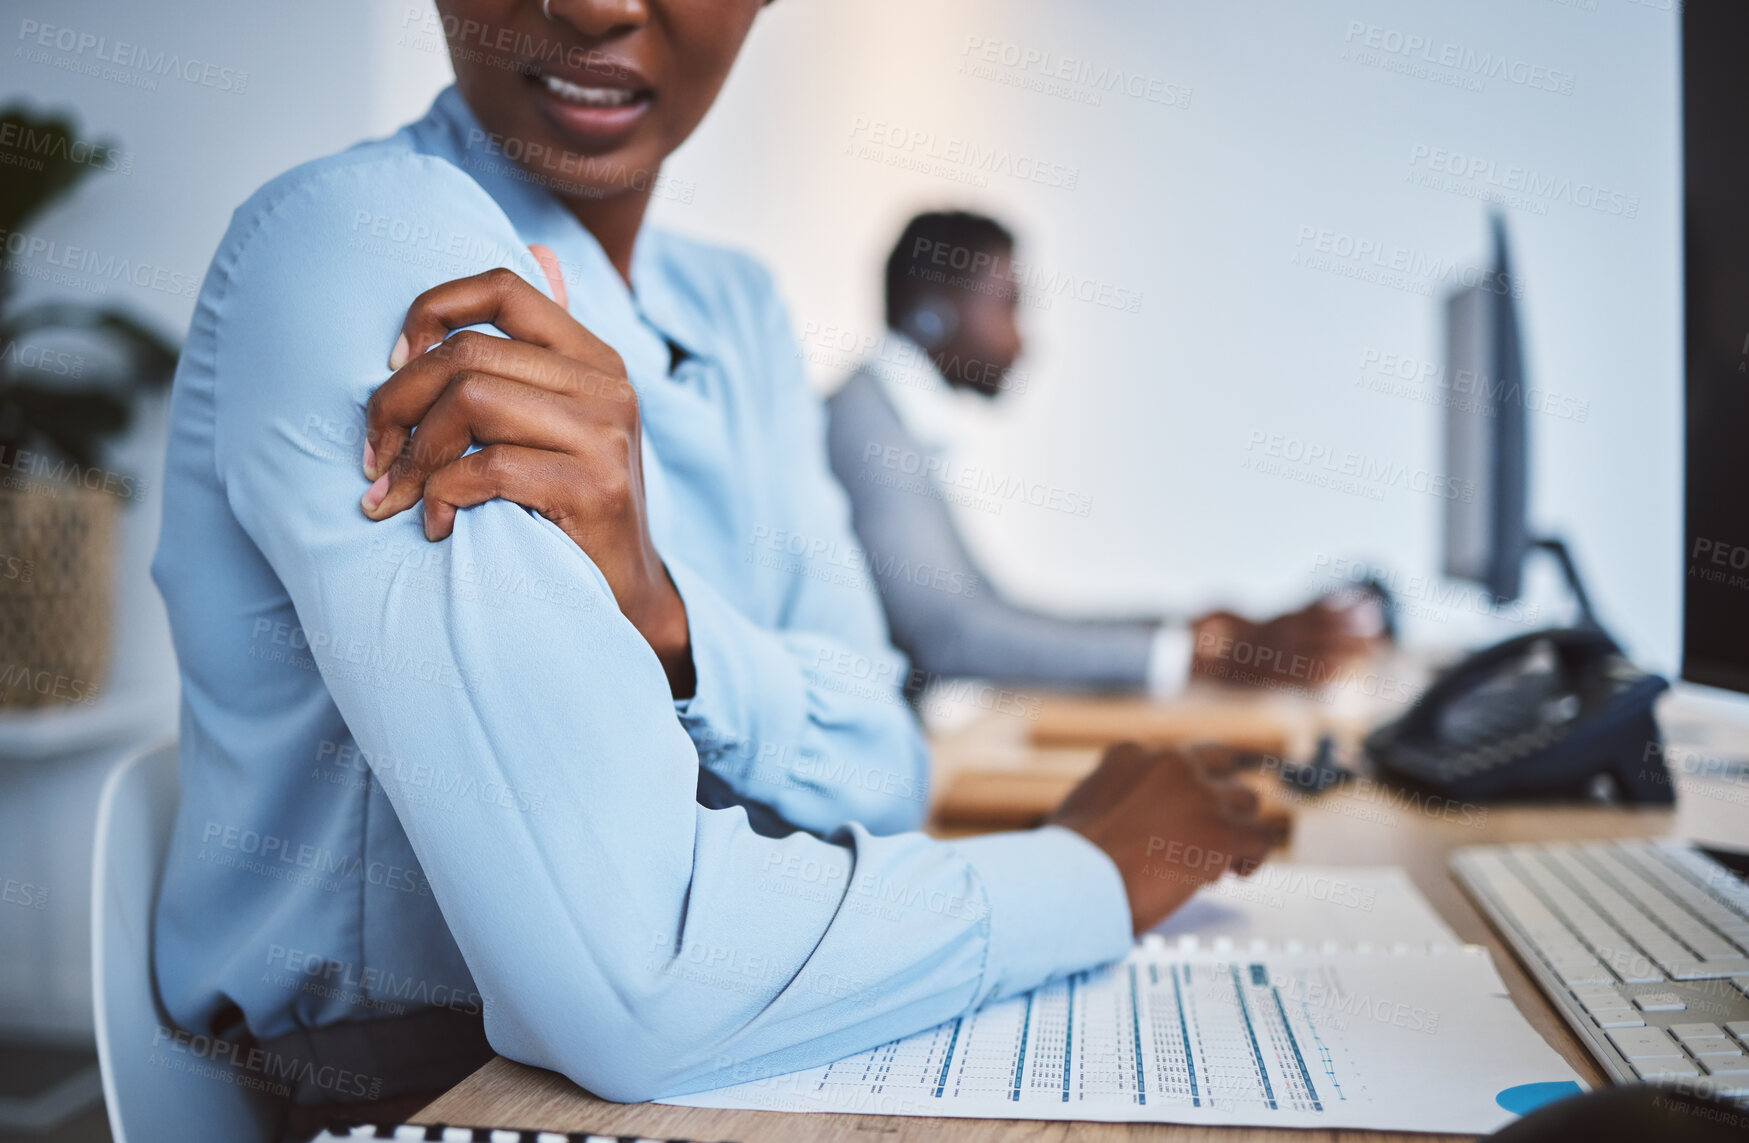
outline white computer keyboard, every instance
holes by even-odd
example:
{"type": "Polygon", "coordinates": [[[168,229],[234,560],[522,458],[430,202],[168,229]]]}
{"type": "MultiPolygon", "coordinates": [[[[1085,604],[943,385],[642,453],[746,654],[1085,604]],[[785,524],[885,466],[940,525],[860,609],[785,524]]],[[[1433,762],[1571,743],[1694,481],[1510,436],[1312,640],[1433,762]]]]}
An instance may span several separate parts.
{"type": "Polygon", "coordinates": [[[1452,869],[1600,1064],[1616,1079],[1672,1082],[1735,1099],[1749,1098],[1749,884],[1688,843],[1665,841],[1616,841],[1466,847],[1453,854],[1452,869]]]}

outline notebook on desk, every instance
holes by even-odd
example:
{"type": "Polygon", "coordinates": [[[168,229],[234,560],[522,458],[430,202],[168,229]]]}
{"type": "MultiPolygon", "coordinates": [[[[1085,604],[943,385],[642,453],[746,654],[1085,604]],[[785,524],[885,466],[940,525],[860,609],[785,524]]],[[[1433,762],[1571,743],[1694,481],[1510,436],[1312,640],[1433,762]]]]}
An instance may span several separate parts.
{"type": "Polygon", "coordinates": [[[1459,944],[1400,871],[1274,865],[1256,879],[1261,892],[1245,895],[1224,882],[1201,891],[1177,930],[1170,921],[1115,965],[1079,974],[833,1064],[664,1102],[700,1107],[985,1118],[1488,1132],[1544,1101],[1582,1090],[1578,1077],[1518,1014],[1485,949],[1459,944]]]}

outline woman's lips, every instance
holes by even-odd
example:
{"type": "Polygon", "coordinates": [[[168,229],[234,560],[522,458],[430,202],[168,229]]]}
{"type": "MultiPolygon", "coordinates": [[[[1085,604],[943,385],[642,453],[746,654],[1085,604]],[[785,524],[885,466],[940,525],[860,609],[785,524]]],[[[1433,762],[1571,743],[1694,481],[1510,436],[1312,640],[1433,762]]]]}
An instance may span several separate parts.
{"type": "Polygon", "coordinates": [[[602,77],[606,82],[595,82],[595,77],[585,73],[571,79],[545,71],[535,71],[528,78],[544,114],[564,133],[586,151],[608,150],[625,142],[653,102],[654,92],[647,88],[626,85],[624,76],[602,77]]]}

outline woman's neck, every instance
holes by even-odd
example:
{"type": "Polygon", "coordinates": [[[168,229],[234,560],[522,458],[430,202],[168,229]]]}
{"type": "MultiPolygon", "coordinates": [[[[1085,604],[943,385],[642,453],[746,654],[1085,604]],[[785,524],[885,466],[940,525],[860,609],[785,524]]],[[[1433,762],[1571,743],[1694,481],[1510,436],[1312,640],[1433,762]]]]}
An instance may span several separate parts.
{"type": "Polygon", "coordinates": [[[646,186],[605,197],[576,197],[563,200],[567,208],[596,240],[622,279],[630,288],[632,254],[649,204],[651,186],[646,186]]]}

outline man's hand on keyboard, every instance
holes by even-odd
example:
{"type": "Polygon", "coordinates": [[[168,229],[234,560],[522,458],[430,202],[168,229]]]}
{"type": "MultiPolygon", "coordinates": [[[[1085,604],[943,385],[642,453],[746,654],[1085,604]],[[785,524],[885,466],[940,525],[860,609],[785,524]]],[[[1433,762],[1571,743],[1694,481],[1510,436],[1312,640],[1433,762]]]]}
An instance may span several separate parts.
{"type": "Polygon", "coordinates": [[[1066,798],[1048,821],[1080,833],[1107,853],[1120,871],[1130,903],[1134,932],[1143,933],[1185,902],[1200,885],[1214,881],[1229,869],[1244,876],[1253,871],[1269,849],[1287,838],[1287,819],[1260,815],[1257,793],[1232,779],[1237,755],[1223,747],[1203,746],[1180,749],[1156,749],[1128,743],[1110,747],[1097,769],[1066,798]]]}

